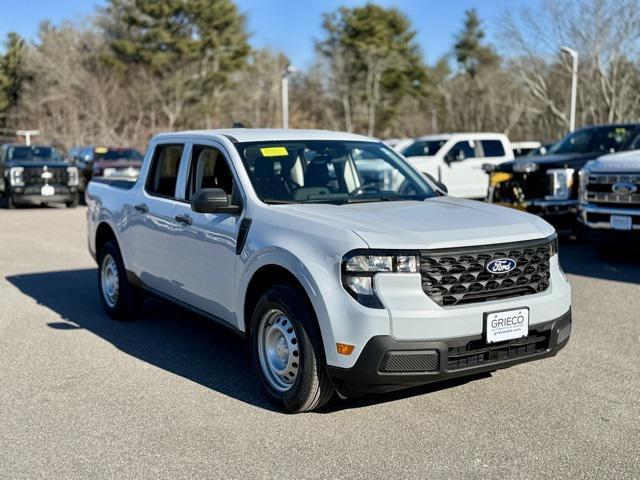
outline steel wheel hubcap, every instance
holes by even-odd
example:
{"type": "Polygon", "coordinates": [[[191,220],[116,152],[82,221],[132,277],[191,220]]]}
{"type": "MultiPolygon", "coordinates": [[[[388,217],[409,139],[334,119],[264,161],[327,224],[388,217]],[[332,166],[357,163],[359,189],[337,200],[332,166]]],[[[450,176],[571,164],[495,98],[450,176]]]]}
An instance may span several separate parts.
{"type": "Polygon", "coordinates": [[[119,294],[119,278],[116,261],[109,253],[103,259],[101,271],[101,283],[103,295],[105,301],[109,307],[114,308],[118,302],[119,294]]]}
{"type": "Polygon", "coordinates": [[[263,315],[258,328],[258,350],[261,369],[270,386],[281,392],[287,392],[296,381],[299,369],[299,345],[295,329],[286,315],[278,309],[271,309],[263,315]]]}

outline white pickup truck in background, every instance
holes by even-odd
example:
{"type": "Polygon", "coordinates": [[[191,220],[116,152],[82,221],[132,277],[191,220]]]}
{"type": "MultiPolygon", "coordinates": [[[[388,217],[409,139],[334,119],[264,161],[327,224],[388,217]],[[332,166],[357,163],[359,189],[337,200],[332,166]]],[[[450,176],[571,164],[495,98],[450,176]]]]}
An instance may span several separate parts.
{"type": "Polygon", "coordinates": [[[112,318],[131,318],[148,292],[163,297],[234,329],[247,338],[255,370],[270,398],[287,411],[298,412],[319,408],[335,394],[345,397],[357,392],[386,391],[509,367],[519,363],[553,356],[568,343],[571,330],[571,289],[559,265],[557,236],[550,225],[538,217],[510,209],[448,196],[385,144],[364,136],[326,131],[233,129],[162,134],[152,138],[137,182],[90,182],[87,195],[89,249],[98,264],[98,284],[104,309],[112,318]]]}
{"type": "Polygon", "coordinates": [[[484,199],[488,193],[489,177],[483,168],[484,164],[496,165],[506,161],[515,159],[509,138],[504,134],[492,133],[449,133],[419,137],[411,144],[404,148],[401,152],[415,168],[447,186],[448,193],[453,196],[474,199],[484,199]]]}

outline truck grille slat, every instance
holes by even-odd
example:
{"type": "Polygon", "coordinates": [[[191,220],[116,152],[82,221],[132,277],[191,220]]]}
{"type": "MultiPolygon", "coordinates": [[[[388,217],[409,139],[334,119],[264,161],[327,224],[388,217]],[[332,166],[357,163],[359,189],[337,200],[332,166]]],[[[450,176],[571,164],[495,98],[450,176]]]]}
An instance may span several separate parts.
{"type": "Polygon", "coordinates": [[[451,306],[497,300],[544,292],[550,285],[550,241],[546,239],[536,241],[494,246],[439,250],[420,251],[422,284],[424,292],[440,306],[451,306]],[[492,274],[485,269],[486,263],[501,258],[510,258],[516,261],[516,268],[505,274],[492,274]]]}
{"type": "Polygon", "coordinates": [[[588,182],[586,190],[586,200],[590,203],[602,206],[610,206],[614,205],[618,208],[640,208],[640,175],[628,173],[614,174],[599,174],[591,173],[588,178],[588,182]],[[625,194],[620,194],[613,192],[613,185],[620,182],[632,184],[638,188],[637,192],[625,194]]]}

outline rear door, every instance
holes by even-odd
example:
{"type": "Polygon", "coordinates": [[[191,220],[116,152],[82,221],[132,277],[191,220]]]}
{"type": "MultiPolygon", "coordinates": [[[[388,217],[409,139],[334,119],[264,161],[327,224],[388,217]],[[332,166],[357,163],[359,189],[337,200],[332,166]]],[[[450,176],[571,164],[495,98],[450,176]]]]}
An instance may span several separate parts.
{"type": "Polygon", "coordinates": [[[236,246],[241,218],[241,214],[220,213],[211,214],[197,213],[191,210],[191,197],[204,188],[220,188],[226,192],[232,204],[240,205],[242,203],[239,185],[224,148],[216,142],[202,141],[189,146],[190,153],[174,214],[178,222],[172,237],[172,249],[174,296],[178,299],[207,313],[236,325],[235,307],[236,293],[235,282],[236,260],[236,246]]]}
{"type": "Polygon", "coordinates": [[[150,288],[164,294],[171,295],[172,287],[171,236],[176,227],[174,215],[177,181],[185,145],[181,143],[156,144],[147,173],[144,185],[138,190],[130,216],[127,220],[130,224],[131,264],[136,275],[150,288]]]}

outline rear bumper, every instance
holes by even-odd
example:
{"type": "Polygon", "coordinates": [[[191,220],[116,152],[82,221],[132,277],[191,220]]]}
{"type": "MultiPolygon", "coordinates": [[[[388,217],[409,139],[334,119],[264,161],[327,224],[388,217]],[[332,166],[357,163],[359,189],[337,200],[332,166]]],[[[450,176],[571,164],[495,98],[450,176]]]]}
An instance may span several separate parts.
{"type": "Polygon", "coordinates": [[[398,341],[389,336],[375,336],[367,343],[354,366],[350,368],[328,367],[330,374],[339,387],[346,387],[349,391],[372,392],[383,392],[497,370],[521,363],[553,356],[567,344],[571,333],[571,309],[567,313],[551,321],[530,326],[528,338],[487,345],[482,335],[434,341],[398,341]]]}

